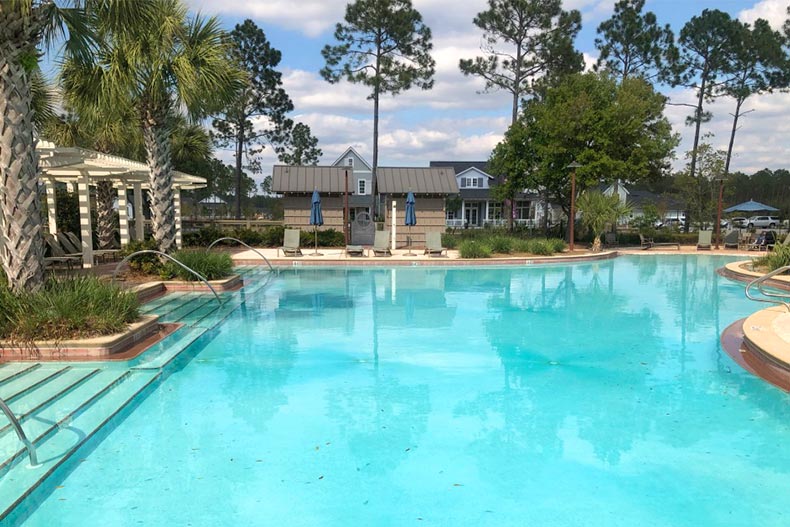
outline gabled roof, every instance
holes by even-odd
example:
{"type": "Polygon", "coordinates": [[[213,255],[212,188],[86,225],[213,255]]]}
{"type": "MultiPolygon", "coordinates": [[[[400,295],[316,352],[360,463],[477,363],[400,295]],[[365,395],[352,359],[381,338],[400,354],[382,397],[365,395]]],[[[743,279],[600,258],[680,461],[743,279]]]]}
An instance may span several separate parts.
{"type": "Polygon", "coordinates": [[[494,180],[494,177],[483,170],[475,166],[473,166],[461,172],[456,172],[456,177],[464,175],[468,175],[469,172],[474,172],[487,177],[492,180],[494,180]]]}
{"type": "Polygon", "coordinates": [[[372,167],[353,147],[349,147],[346,151],[333,162],[332,165],[333,166],[337,165],[341,160],[347,159],[349,153],[353,153],[367,168],[367,169],[372,171],[372,167]]]}
{"type": "Polygon", "coordinates": [[[378,192],[385,194],[405,194],[410,191],[416,194],[455,194],[459,193],[455,172],[452,168],[421,168],[379,167],[377,171],[378,192]]]}
{"type": "Polygon", "coordinates": [[[446,167],[453,168],[456,174],[459,174],[471,168],[476,168],[488,174],[487,167],[488,169],[488,161],[430,161],[429,166],[439,168],[446,167]]]}
{"type": "MultiPolygon", "coordinates": [[[[320,166],[300,166],[275,165],[273,169],[271,191],[278,193],[310,193],[317,189],[320,193],[345,193],[345,174],[347,169],[342,167],[320,166]]],[[[353,181],[349,176],[349,194],[353,194],[354,188],[353,181]]]]}

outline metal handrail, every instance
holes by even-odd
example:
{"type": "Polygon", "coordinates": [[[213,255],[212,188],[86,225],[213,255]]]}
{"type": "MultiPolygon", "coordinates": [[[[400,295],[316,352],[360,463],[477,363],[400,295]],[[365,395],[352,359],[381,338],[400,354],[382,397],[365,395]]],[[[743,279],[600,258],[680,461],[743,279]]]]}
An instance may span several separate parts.
{"type": "Polygon", "coordinates": [[[37,458],[36,449],[34,445],[27,437],[23,430],[20,422],[2,398],[0,398],[0,408],[9,420],[17,435],[24,445],[28,453],[31,467],[35,467],[39,465],[37,458]]]}
{"type": "Polygon", "coordinates": [[[208,246],[207,251],[210,251],[212,247],[221,241],[228,240],[234,241],[239,243],[258,254],[258,255],[262,257],[269,267],[271,272],[275,270],[272,265],[266,257],[261,253],[257,250],[250,246],[246,243],[236,238],[230,237],[223,237],[218,239],[213,242],[208,246]]]}
{"type": "Polygon", "coordinates": [[[790,313],[790,304],[786,301],[772,300],[769,298],[779,298],[790,299],[790,293],[782,294],[773,293],[765,291],[763,288],[765,281],[777,275],[790,271],[790,266],[784,266],[759,277],[747,284],[745,291],[746,297],[754,301],[783,305],[790,313]],[[769,297],[768,299],[754,297],[750,292],[750,289],[756,285],[762,296],[769,297]]]}
{"type": "Polygon", "coordinates": [[[211,291],[220,305],[224,305],[216,291],[211,285],[206,278],[196,271],[192,269],[168,254],[155,250],[140,250],[128,255],[117,264],[112,276],[112,281],[114,284],[118,272],[122,264],[126,262],[131,258],[137,255],[144,254],[156,254],[168,259],[199,278],[211,291]]]}

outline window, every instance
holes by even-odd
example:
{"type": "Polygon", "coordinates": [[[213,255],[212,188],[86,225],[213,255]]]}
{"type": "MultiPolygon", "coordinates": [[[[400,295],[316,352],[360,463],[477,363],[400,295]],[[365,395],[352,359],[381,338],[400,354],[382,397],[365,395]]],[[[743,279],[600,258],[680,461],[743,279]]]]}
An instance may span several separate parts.
{"type": "Polygon", "coordinates": [[[488,208],[488,220],[501,220],[503,216],[502,217],[503,211],[503,206],[501,202],[490,202],[488,208]]]}
{"type": "Polygon", "coordinates": [[[530,201],[524,200],[519,200],[515,202],[514,218],[518,220],[525,220],[530,219],[530,201]]]}
{"type": "Polygon", "coordinates": [[[446,213],[446,219],[451,220],[457,219],[457,212],[459,211],[452,210],[448,210],[446,213]]]}
{"type": "Polygon", "coordinates": [[[482,188],[483,184],[482,183],[482,178],[462,177],[461,182],[460,188],[482,188]]]}
{"type": "Polygon", "coordinates": [[[351,167],[355,166],[354,165],[354,159],[350,157],[350,158],[347,159],[347,165],[351,167]]]}
{"type": "Polygon", "coordinates": [[[360,195],[362,195],[366,194],[366,180],[364,179],[359,179],[358,182],[358,192],[356,192],[360,195]]]}

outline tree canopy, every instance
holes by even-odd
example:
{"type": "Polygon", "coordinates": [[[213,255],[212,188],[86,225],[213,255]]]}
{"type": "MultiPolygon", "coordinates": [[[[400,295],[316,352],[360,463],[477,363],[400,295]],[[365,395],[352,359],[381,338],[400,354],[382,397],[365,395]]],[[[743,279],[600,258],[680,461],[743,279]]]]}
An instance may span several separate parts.
{"type": "Polygon", "coordinates": [[[581,14],[577,10],[563,11],[561,0],[488,0],[488,10],[478,13],[473,23],[485,32],[481,49],[485,55],[459,61],[459,67],[465,75],[474,75],[485,79],[485,90],[503,90],[512,93],[512,123],[516,121],[521,100],[532,90],[534,80],[542,75],[555,78],[564,74],[581,71],[584,57],[573,47],[575,38],[581,28],[581,14]]]}

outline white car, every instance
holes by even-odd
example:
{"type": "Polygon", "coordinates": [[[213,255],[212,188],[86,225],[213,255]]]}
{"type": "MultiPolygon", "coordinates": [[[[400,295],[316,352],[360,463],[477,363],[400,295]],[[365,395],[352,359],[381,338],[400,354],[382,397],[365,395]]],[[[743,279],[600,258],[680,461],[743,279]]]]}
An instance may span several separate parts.
{"type": "Polygon", "coordinates": [[[772,216],[753,216],[748,219],[746,223],[749,228],[775,228],[781,223],[778,217],[772,216]]]}

